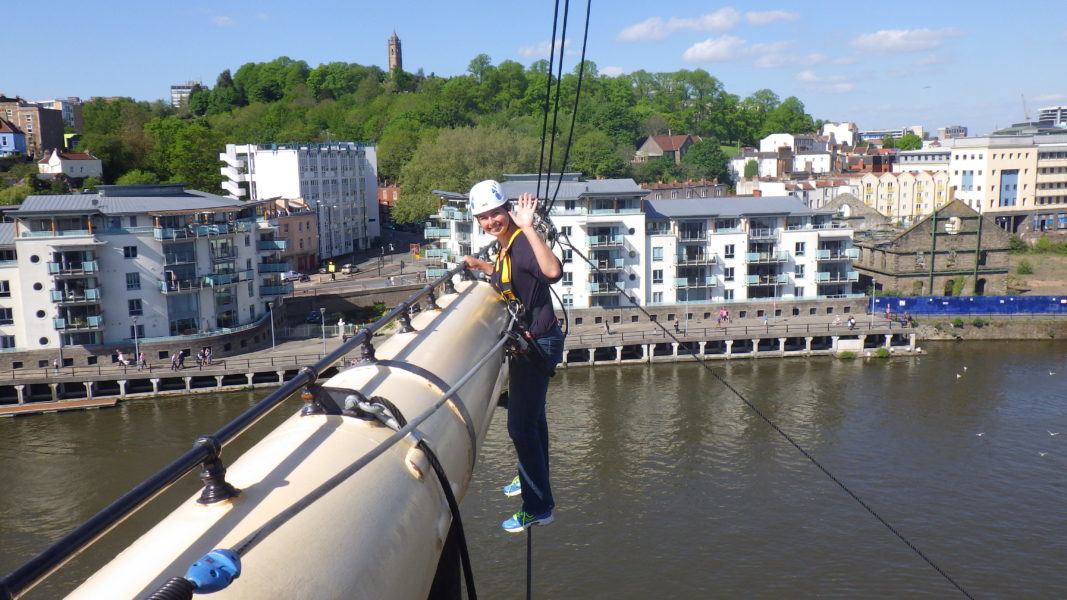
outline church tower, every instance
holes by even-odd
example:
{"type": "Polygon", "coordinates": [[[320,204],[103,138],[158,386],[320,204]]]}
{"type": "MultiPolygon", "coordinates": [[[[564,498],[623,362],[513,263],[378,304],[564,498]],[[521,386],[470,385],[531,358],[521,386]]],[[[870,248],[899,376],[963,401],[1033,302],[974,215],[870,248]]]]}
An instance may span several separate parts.
{"type": "Polygon", "coordinates": [[[403,70],[402,61],[402,57],[401,42],[395,31],[394,31],[388,42],[388,59],[389,71],[392,72],[396,70],[403,70]]]}

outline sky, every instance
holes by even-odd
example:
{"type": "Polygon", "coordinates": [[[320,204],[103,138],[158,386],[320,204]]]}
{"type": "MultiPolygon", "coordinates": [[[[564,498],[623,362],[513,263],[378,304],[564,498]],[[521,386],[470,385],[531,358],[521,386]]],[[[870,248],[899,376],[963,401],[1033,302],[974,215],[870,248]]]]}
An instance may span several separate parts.
{"type": "MultiPolygon", "coordinates": [[[[762,1],[724,4],[683,0],[598,0],[592,5],[587,54],[602,74],[617,75],[643,69],[652,72],[703,68],[721,81],[728,92],[742,96],[767,87],[783,98],[797,95],[815,118],[855,122],[862,130],[923,125],[930,133],[945,125],[965,125],[974,136],[1024,120],[1024,103],[1033,116],[1040,107],[1067,103],[1067,21],[1061,18],[1063,2],[1052,0],[972,1],[900,0],[887,3],[762,1]]],[[[93,2],[61,0],[49,4],[37,26],[5,29],[6,60],[0,72],[0,93],[37,100],[57,97],[130,96],[140,100],[169,99],[169,85],[194,79],[212,85],[221,70],[285,55],[313,66],[334,60],[386,67],[388,38],[395,30],[402,42],[404,69],[446,76],[462,74],[473,57],[485,52],[495,64],[508,59],[527,64],[549,56],[553,2],[500,0],[404,1],[279,1],[93,2]]],[[[578,60],[586,2],[573,0],[563,67],[568,71],[578,60]]]]}

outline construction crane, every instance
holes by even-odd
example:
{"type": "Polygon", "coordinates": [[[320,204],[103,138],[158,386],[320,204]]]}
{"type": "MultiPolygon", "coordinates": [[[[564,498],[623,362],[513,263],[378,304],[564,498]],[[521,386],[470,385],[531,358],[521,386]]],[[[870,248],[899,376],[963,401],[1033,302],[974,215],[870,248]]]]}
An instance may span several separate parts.
{"type": "Polygon", "coordinates": [[[1020,94],[1022,102],[1024,113],[1025,121],[1028,122],[1031,120],[1030,114],[1027,106],[1024,94],[1020,94]]]}

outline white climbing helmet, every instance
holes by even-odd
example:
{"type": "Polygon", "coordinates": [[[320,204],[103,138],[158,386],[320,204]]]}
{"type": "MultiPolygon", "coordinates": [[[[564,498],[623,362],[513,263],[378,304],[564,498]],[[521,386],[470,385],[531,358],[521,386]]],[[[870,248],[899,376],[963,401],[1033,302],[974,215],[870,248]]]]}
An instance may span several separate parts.
{"type": "Polygon", "coordinates": [[[507,198],[500,183],[494,180],[484,180],[474,185],[469,192],[469,206],[470,210],[473,215],[478,215],[503,205],[507,204],[507,198]]]}

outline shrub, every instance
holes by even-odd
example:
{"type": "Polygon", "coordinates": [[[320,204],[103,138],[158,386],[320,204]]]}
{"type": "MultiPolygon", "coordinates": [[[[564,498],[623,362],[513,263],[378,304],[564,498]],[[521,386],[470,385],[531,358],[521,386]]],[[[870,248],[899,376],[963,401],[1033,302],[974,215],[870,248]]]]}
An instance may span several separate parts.
{"type": "Polygon", "coordinates": [[[1033,274],[1033,268],[1031,264],[1026,260],[1021,260],[1017,267],[1017,275],[1028,275],[1033,274]]]}
{"type": "Polygon", "coordinates": [[[953,280],[952,293],[953,296],[958,296],[962,295],[966,285],[967,278],[963,277],[958,277],[953,280]]]}
{"type": "Polygon", "coordinates": [[[972,320],[972,325],[977,328],[981,328],[989,324],[989,321],[985,320],[981,318],[976,318],[972,320]]]}
{"type": "Polygon", "coordinates": [[[874,357],[883,359],[890,358],[891,354],[890,350],[884,347],[879,347],[874,354],[874,357]]]}
{"type": "Polygon", "coordinates": [[[962,318],[958,317],[952,321],[952,326],[955,328],[963,328],[965,324],[964,320],[962,318]]]}
{"type": "Polygon", "coordinates": [[[852,360],[857,358],[857,353],[852,351],[842,351],[837,354],[837,358],[844,360],[852,360]]]}
{"type": "Polygon", "coordinates": [[[1029,246],[1023,239],[1016,235],[1011,235],[1009,243],[1009,251],[1013,253],[1023,253],[1029,250],[1029,246]]]}

